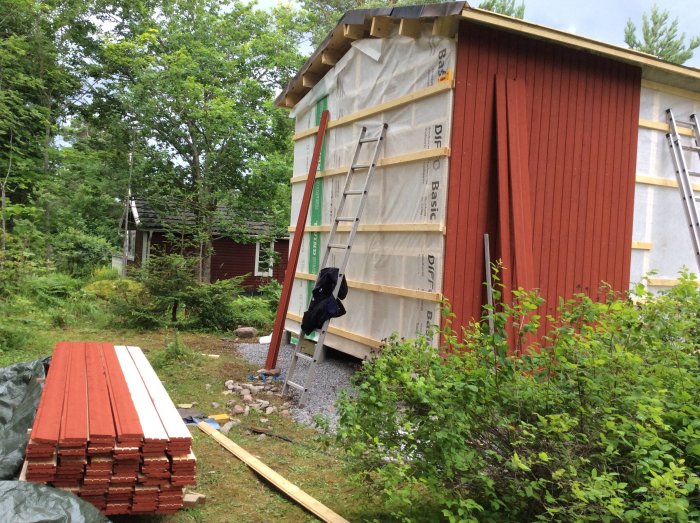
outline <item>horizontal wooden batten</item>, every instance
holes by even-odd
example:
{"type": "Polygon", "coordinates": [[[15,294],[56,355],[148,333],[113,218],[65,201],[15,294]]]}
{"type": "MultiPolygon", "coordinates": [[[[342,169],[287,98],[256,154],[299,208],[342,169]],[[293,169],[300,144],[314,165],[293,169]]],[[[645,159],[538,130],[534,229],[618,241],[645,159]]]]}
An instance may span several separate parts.
{"type": "MultiPolygon", "coordinates": [[[[454,81],[442,81],[424,89],[419,90],[386,102],[372,106],[329,122],[327,128],[330,129],[348,124],[376,114],[403,106],[418,100],[432,96],[450,90],[454,89],[454,81]]],[[[296,141],[316,134],[318,130],[316,126],[295,134],[292,139],[296,141]]]]}
{"type": "MultiPolygon", "coordinates": [[[[672,179],[664,178],[653,177],[642,175],[636,175],[635,179],[636,183],[664,187],[678,188],[678,184],[676,180],[672,179]]],[[[700,183],[692,183],[693,190],[700,191],[700,183]]]]}
{"type": "MultiPolygon", "coordinates": [[[[450,147],[442,147],[423,150],[387,158],[382,158],[378,160],[377,167],[385,167],[426,160],[450,156],[451,152],[450,147]]],[[[347,173],[349,166],[343,166],[337,168],[327,169],[316,174],[316,178],[335,176],[347,173]]],[[[305,182],[308,175],[300,175],[291,178],[290,182],[293,184],[305,182]]]]}
{"type": "MultiPolygon", "coordinates": [[[[672,287],[677,285],[681,283],[681,280],[677,279],[667,278],[650,278],[646,281],[648,286],[659,287],[672,287]]],[[[700,285],[700,282],[696,281],[694,285],[700,285]]]]}
{"type": "MultiPolygon", "coordinates": [[[[445,234],[445,227],[443,224],[360,224],[357,232],[432,232],[445,234]]],[[[318,226],[306,226],[303,231],[309,233],[314,232],[330,232],[331,225],[320,225],[318,226]]],[[[337,230],[340,232],[350,232],[352,226],[348,225],[340,225],[337,230]]],[[[296,226],[290,226],[287,231],[291,233],[296,231],[296,226]]]]}
{"type": "MultiPolygon", "coordinates": [[[[381,293],[429,301],[438,302],[442,301],[442,294],[438,292],[421,291],[386,285],[363,282],[347,279],[347,283],[348,287],[381,293]]],[[[316,281],[316,275],[301,272],[297,272],[294,278],[311,281],[316,281]]]]}
{"type": "Polygon", "coordinates": [[[665,93],[696,101],[700,101],[700,93],[677,87],[671,86],[661,83],[643,79],[641,82],[641,87],[665,93]]]}
{"type": "MultiPolygon", "coordinates": [[[[640,118],[639,123],[639,127],[645,129],[661,131],[661,132],[668,133],[670,130],[669,126],[667,122],[660,122],[652,120],[644,119],[640,118]]],[[[679,134],[682,135],[692,137],[693,135],[692,130],[688,128],[679,126],[678,129],[679,134]]]]}
{"type": "MultiPolygon", "coordinates": [[[[378,340],[360,335],[334,326],[330,324],[327,332],[336,336],[356,342],[369,347],[377,349],[382,346],[382,342],[378,340]]],[[[302,317],[288,311],[287,316],[288,319],[301,323],[302,317]]]]}
{"type": "Polygon", "coordinates": [[[632,249],[641,250],[651,250],[653,245],[651,242],[637,241],[633,241],[632,244],[632,249]]]}

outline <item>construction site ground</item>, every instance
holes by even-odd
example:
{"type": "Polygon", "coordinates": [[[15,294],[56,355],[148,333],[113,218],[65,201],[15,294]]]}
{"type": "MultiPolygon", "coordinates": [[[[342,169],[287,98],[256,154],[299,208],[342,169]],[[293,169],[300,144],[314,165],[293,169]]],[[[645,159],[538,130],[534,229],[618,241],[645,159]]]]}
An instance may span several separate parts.
{"type": "MultiPolygon", "coordinates": [[[[350,480],[343,454],[332,437],[300,424],[282,413],[286,399],[276,395],[267,395],[270,405],[278,408],[270,416],[252,409],[247,416],[239,415],[240,423],[234,425],[228,434],[229,438],[313,497],[350,521],[381,518],[372,499],[361,485],[350,480]],[[263,436],[249,429],[263,429],[292,441],[270,436],[263,436]]],[[[146,517],[113,516],[114,522],[227,522],[318,521],[313,516],[262,479],[195,426],[191,426],[193,449],[197,457],[197,486],[193,490],[206,496],[206,502],[200,506],[185,509],[174,515],[146,517]]],[[[227,403],[233,396],[224,394],[226,380],[243,382],[258,369],[236,352],[234,341],[221,335],[194,333],[179,333],[179,340],[195,353],[204,355],[185,365],[172,365],[156,370],[175,404],[194,403],[194,408],[208,415],[230,413],[227,403]]],[[[55,342],[63,340],[88,340],[140,346],[148,355],[164,347],[175,338],[172,331],[143,332],[119,330],[94,330],[79,328],[65,328],[37,333],[33,345],[20,353],[0,353],[0,366],[48,356],[55,342]]]]}

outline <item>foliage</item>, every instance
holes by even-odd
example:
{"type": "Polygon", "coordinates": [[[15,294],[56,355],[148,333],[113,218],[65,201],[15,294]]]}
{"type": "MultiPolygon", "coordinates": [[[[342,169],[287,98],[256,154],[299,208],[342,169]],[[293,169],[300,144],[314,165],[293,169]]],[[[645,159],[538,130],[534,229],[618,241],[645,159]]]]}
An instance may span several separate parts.
{"type": "Polygon", "coordinates": [[[479,4],[479,8],[493,12],[509,16],[520,19],[524,19],[525,9],[524,1],[521,1],[519,5],[516,5],[515,0],[485,0],[479,4]]]}
{"type": "Polygon", "coordinates": [[[135,276],[144,286],[152,302],[153,309],[161,314],[170,313],[172,322],[176,322],[179,304],[188,293],[195,283],[194,276],[194,259],[175,254],[160,254],[150,256],[142,269],[135,271],[135,276]]]}
{"type": "Polygon", "coordinates": [[[625,29],[624,36],[625,43],[631,48],[643,52],[654,55],[664,60],[674,63],[681,64],[692,58],[694,49],[700,46],[700,35],[693,37],[686,43],[685,33],[678,34],[678,18],[669,21],[670,14],[668,10],[660,10],[657,5],[653,5],[649,16],[643,13],[641,40],[636,37],[637,28],[631,19],[628,19],[625,29]]]}
{"type": "Polygon", "coordinates": [[[96,268],[101,266],[109,260],[115,248],[103,238],[73,228],[69,228],[56,235],[53,246],[55,263],[58,269],[72,275],[80,277],[86,277],[96,268]]]}
{"type": "Polygon", "coordinates": [[[252,326],[265,331],[269,331],[272,327],[274,320],[274,311],[271,310],[267,301],[259,297],[239,296],[232,304],[231,309],[232,313],[231,320],[231,327],[235,328],[239,326],[252,326]]]}
{"type": "Polygon", "coordinates": [[[104,300],[109,301],[115,299],[115,296],[123,293],[136,295],[145,292],[145,287],[142,283],[130,278],[122,279],[106,279],[94,281],[86,285],[83,290],[87,293],[104,300]]]}
{"type": "Polygon", "coordinates": [[[518,355],[508,355],[507,325],[522,326],[520,340],[529,340],[523,329],[536,330],[539,298],[519,291],[515,305],[495,313],[496,330],[493,336],[478,324],[465,329],[463,342],[446,326],[442,351],[433,348],[429,339],[403,340],[391,339],[375,359],[366,363],[355,379],[356,397],[341,400],[339,436],[364,480],[382,494],[387,510],[400,520],[497,521],[691,521],[700,518],[698,490],[700,486],[700,382],[698,346],[700,342],[700,292],[693,277],[683,273],[680,285],[663,295],[653,296],[638,287],[636,302],[621,299],[598,304],[583,295],[561,305],[558,321],[541,348],[531,343],[518,355]]]}
{"type": "Polygon", "coordinates": [[[185,345],[181,340],[177,331],[175,331],[173,340],[167,343],[165,348],[161,350],[153,351],[148,355],[154,369],[159,370],[174,366],[180,368],[184,366],[191,366],[197,363],[201,358],[198,354],[185,345]]]}
{"type": "Polygon", "coordinates": [[[149,292],[144,285],[142,292],[134,292],[133,285],[128,279],[118,280],[112,284],[108,299],[108,307],[114,318],[114,323],[121,326],[141,330],[156,329],[164,326],[166,322],[164,311],[151,296],[149,292]]]}
{"type": "Polygon", "coordinates": [[[207,330],[216,330],[225,331],[235,329],[237,326],[233,311],[234,300],[242,291],[241,283],[247,276],[240,276],[233,279],[221,280],[211,284],[199,284],[190,288],[185,300],[188,317],[187,323],[189,327],[207,330]]]}
{"type": "Polygon", "coordinates": [[[281,297],[282,289],[282,284],[277,281],[278,280],[271,279],[268,283],[258,288],[258,293],[267,303],[269,308],[272,312],[276,312],[281,297]]]}

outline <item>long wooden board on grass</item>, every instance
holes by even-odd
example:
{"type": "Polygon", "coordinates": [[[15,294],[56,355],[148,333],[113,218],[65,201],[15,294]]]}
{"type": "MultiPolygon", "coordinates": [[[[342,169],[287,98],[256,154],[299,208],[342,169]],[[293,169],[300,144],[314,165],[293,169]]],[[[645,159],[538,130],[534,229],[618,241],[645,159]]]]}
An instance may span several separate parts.
{"type": "Polygon", "coordinates": [[[211,437],[222,446],[264,478],[323,521],[331,523],[349,523],[348,521],[330,509],[270,468],[252,455],[202,420],[197,425],[200,429],[211,437]]]}

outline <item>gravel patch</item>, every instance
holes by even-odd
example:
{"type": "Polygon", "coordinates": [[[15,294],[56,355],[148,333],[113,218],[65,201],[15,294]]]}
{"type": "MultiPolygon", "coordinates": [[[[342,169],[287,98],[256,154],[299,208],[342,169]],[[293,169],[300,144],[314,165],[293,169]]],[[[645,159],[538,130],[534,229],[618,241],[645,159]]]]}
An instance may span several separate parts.
{"type": "MultiPolygon", "coordinates": [[[[315,427],[314,416],[321,415],[328,420],[330,429],[334,432],[338,419],[335,404],[338,394],[341,390],[350,389],[350,377],[361,365],[361,361],[328,349],[324,362],[316,365],[314,378],[305,397],[305,403],[302,407],[297,404],[300,394],[297,390],[290,388],[289,397],[294,399],[297,403],[296,407],[289,408],[292,419],[309,426],[315,427]]],[[[248,343],[236,345],[236,350],[248,361],[262,367],[264,366],[270,344],[248,343]]],[[[282,371],[282,380],[286,377],[295,346],[287,344],[280,347],[277,365],[282,371]]],[[[309,363],[298,359],[294,374],[293,381],[303,384],[309,363]]]]}

